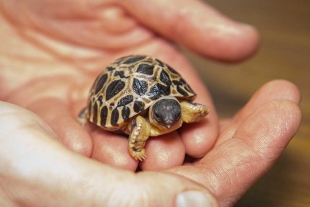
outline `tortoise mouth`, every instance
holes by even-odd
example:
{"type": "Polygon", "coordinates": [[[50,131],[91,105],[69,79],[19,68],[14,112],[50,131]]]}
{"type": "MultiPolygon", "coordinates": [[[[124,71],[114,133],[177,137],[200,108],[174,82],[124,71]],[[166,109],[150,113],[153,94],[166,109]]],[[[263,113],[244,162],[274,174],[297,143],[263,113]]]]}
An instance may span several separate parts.
{"type": "Polygon", "coordinates": [[[161,121],[163,122],[160,122],[161,125],[168,129],[172,128],[174,125],[178,123],[180,119],[174,118],[176,119],[170,120],[172,119],[161,121]]]}

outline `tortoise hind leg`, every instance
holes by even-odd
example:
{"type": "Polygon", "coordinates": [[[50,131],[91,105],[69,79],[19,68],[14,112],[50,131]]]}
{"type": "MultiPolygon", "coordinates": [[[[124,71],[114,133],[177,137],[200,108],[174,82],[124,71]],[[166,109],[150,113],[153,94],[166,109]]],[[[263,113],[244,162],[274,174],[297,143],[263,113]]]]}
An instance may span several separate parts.
{"type": "Polygon", "coordinates": [[[133,121],[131,128],[132,128],[131,133],[129,137],[129,151],[132,157],[141,161],[146,158],[145,148],[144,150],[145,143],[148,138],[150,134],[150,125],[143,117],[139,116],[137,116],[133,121]]]}
{"type": "Polygon", "coordinates": [[[184,101],[180,103],[182,111],[182,120],[187,123],[198,122],[198,121],[209,113],[209,109],[205,106],[201,104],[188,102],[189,101],[184,101]]]}

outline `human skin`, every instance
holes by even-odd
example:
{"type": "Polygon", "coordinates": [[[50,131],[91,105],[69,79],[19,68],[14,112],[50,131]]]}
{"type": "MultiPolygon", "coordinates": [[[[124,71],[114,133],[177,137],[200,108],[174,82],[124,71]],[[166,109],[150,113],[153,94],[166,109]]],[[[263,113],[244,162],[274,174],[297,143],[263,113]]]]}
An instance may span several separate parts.
{"type": "MultiPolygon", "coordinates": [[[[210,95],[186,58],[181,55],[172,42],[180,44],[205,57],[230,62],[243,60],[255,52],[258,46],[258,34],[252,27],[234,22],[225,17],[209,6],[197,1],[144,1],[140,0],[118,1],[46,1],[27,0],[22,2],[14,1],[0,1],[1,15],[1,40],[0,78],[1,100],[18,105],[35,113],[39,118],[27,111],[2,102],[2,119],[6,118],[16,124],[11,125],[4,121],[0,127],[5,130],[0,139],[7,140],[6,145],[2,145],[3,153],[2,167],[12,159],[16,165],[5,168],[2,189],[10,188],[15,193],[17,184],[24,183],[23,193],[30,188],[40,189],[43,200],[48,200],[50,191],[59,196],[59,200],[51,200],[51,207],[67,200],[98,205],[111,202],[110,197],[98,198],[98,194],[108,192],[112,194],[118,191],[123,192],[134,186],[131,197],[124,197],[117,202],[138,202],[142,200],[147,205],[174,204],[176,195],[188,189],[203,192],[212,201],[214,196],[222,206],[232,206],[254,182],[258,180],[275,162],[298,128],[301,116],[299,108],[300,95],[298,89],[291,83],[279,80],[268,83],[258,90],[246,106],[230,119],[222,121],[218,120],[210,95]],[[106,132],[90,125],[84,128],[76,120],[77,114],[85,106],[87,94],[92,83],[105,66],[115,59],[128,54],[146,54],[154,56],[169,64],[179,72],[199,95],[195,101],[207,105],[210,109],[210,114],[198,124],[185,126],[177,132],[150,139],[146,146],[148,158],[141,163],[129,156],[127,148],[128,143],[124,136],[106,132]],[[195,159],[182,165],[186,153],[195,159]],[[37,149],[29,152],[25,146],[30,143],[37,149]],[[21,172],[29,170],[26,174],[11,174],[17,169],[21,172]],[[41,173],[51,177],[35,179],[41,173]],[[76,194],[73,193],[79,184],[83,186],[76,194]],[[135,174],[128,171],[135,172],[139,165],[142,172],[135,174]],[[143,195],[143,189],[151,187],[147,194],[143,195]],[[91,189],[88,180],[95,187],[91,189]],[[18,154],[27,155],[22,159],[18,154]],[[107,189],[100,187],[107,184],[107,189]],[[143,172],[151,170],[160,172],[143,172]],[[128,185],[120,184],[119,180],[128,185]],[[66,190],[72,190],[72,194],[66,190]]],[[[7,191],[2,198],[12,198],[12,203],[21,200],[31,206],[35,206],[37,192],[19,195],[14,195],[7,191]]]]}

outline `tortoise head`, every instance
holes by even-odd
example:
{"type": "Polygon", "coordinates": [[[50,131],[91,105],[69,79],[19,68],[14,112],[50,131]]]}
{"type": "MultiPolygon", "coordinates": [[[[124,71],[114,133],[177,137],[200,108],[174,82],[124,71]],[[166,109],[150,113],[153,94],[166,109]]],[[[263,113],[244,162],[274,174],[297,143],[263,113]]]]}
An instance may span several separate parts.
{"type": "Polygon", "coordinates": [[[150,107],[149,114],[149,118],[151,123],[161,129],[167,129],[174,128],[174,126],[178,125],[179,127],[181,120],[182,112],[181,107],[179,102],[176,98],[172,97],[164,97],[159,99],[150,107]]]}

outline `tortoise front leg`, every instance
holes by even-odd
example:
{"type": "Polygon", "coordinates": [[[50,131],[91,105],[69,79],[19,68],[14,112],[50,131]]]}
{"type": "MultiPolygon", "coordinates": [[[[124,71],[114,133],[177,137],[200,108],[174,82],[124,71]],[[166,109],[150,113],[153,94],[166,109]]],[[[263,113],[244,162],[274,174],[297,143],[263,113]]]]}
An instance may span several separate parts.
{"type": "Polygon", "coordinates": [[[150,125],[143,117],[139,116],[138,116],[133,120],[132,124],[131,129],[132,127],[131,133],[129,137],[129,151],[132,157],[141,161],[146,158],[145,148],[144,150],[145,143],[148,138],[150,134],[150,125]]]}
{"type": "Polygon", "coordinates": [[[201,104],[188,102],[186,101],[184,101],[180,103],[182,111],[182,120],[187,123],[198,122],[198,121],[209,113],[209,109],[205,106],[201,104]]]}

